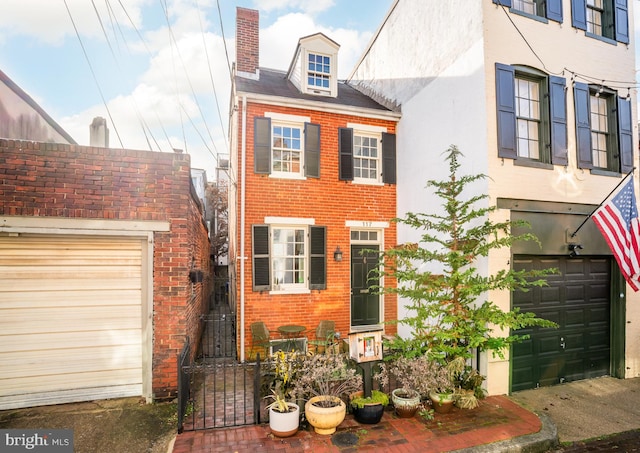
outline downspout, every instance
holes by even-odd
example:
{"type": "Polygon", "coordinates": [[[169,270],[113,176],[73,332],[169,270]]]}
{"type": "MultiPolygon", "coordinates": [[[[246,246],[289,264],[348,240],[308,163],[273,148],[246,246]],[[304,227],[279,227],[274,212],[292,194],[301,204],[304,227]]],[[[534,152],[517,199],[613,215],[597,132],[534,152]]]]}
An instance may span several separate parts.
{"type": "Polygon", "coordinates": [[[247,99],[245,94],[242,98],[242,126],[241,149],[242,172],[241,183],[240,206],[240,321],[241,333],[240,342],[241,346],[240,353],[240,361],[245,362],[245,270],[245,262],[246,258],[245,251],[245,203],[246,181],[246,133],[247,111],[246,105],[247,99]]]}

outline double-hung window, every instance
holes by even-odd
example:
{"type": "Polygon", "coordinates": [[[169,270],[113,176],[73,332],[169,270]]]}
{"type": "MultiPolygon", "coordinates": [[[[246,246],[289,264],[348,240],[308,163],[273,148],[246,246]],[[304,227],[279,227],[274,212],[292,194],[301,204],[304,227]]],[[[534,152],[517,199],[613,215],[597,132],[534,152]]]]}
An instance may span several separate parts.
{"type": "Polygon", "coordinates": [[[290,226],[272,227],[272,256],[271,260],[272,266],[272,286],[276,289],[297,289],[306,287],[306,270],[305,261],[307,245],[306,242],[306,232],[305,228],[290,226]]]}
{"type": "Polygon", "coordinates": [[[540,20],[544,20],[547,19],[562,23],[563,19],[562,4],[562,0],[493,0],[494,3],[510,8],[510,11],[514,12],[540,20]]]}
{"type": "Polygon", "coordinates": [[[387,133],[385,128],[373,126],[356,124],[348,124],[346,128],[339,128],[339,180],[349,180],[359,183],[383,183],[396,184],[396,162],[395,135],[387,133]]]}
{"type": "Polygon", "coordinates": [[[533,68],[521,66],[512,66],[497,63],[496,68],[496,89],[498,140],[498,157],[514,159],[520,164],[527,165],[548,166],[548,164],[567,165],[567,123],[565,79],[548,75],[533,68]]]}
{"type": "Polygon", "coordinates": [[[315,226],[307,219],[298,219],[298,223],[287,223],[296,219],[267,218],[268,224],[262,225],[254,225],[252,229],[253,281],[253,287],[255,291],[269,290],[274,291],[303,292],[315,289],[326,289],[326,228],[321,226],[315,226]]]}
{"type": "Polygon", "coordinates": [[[307,82],[309,88],[312,88],[324,90],[330,90],[331,62],[331,57],[315,53],[308,53],[308,59],[307,82]]]}
{"type": "Polygon", "coordinates": [[[584,30],[588,36],[604,40],[612,43],[619,42],[629,44],[629,36],[628,0],[571,0],[572,16],[572,23],[573,27],[584,30]]]}
{"type": "Polygon", "coordinates": [[[541,136],[541,132],[545,130],[543,122],[543,116],[541,108],[541,82],[538,80],[516,76],[515,83],[516,110],[517,126],[517,153],[519,157],[541,160],[542,155],[544,160],[548,160],[544,149],[541,150],[541,143],[545,143],[541,136]]]}
{"type": "Polygon", "coordinates": [[[379,151],[380,141],[379,136],[359,134],[354,135],[353,157],[354,165],[354,179],[359,180],[375,182],[379,181],[381,173],[380,166],[380,149],[379,151]]]}
{"type": "Polygon", "coordinates": [[[621,173],[628,173],[633,167],[633,132],[631,116],[631,101],[623,97],[617,96],[615,92],[602,86],[589,85],[576,82],[574,86],[574,96],[576,120],[576,143],[579,168],[588,168],[594,171],[621,173]]]}
{"type": "Polygon", "coordinates": [[[320,125],[310,123],[310,118],[270,113],[263,117],[256,117],[254,121],[254,172],[269,174],[275,177],[288,178],[320,177],[320,125]]]}
{"type": "Polygon", "coordinates": [[[302,162],[302,125],[294,125],[276,124],[274,123],[272,129],[272,171],[277,172],[295,174],[301,174],[302,162]]]}

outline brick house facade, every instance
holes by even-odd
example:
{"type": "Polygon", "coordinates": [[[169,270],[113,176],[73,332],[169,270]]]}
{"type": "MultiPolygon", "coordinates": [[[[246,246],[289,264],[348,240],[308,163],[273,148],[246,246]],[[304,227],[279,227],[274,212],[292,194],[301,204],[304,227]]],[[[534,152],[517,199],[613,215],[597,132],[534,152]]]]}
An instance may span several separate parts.
{"type": "MultiPolygon", "coordinates": [[[[238,344],[241,361],[249,357],[252,345],[250,324],[263,320],[274,339],[280,338],[277,327],[287,324],[303,325],[307,329],[304,335],[311,339],[320,320],[332,320],[343,338],[353,331],[381,328],[387,333],[395,333],[395,327],[384,323],[397,317],[396,296],[368,295],[368,285],[357,272],[369,268],[359,250],[366,248],[383,250],[396,242],[396,226],[390,221],[396,214],[395,157],[395,134],[398,115],[337,80],[337,44],[321,33],[301,38],[289,72],[258,68],[258,11],[237,8],[237,64],[232,95],[234,110],[231,129],[230,188],[230,261],[231,297],[238,314],[238,344]],[[314,59],[318,71],[313,82],[302,73],[310,59],[314,59]],[[353,296],[354,277],[365,285],[353,296]],[[338,248],[344,254],[341,262],[333,258],[338,248]]],[[[388,279],[386,285],[396,284],[388,279]]]]}
{"type": "MultiPolygon", "coordinates": [[[[207,310],[211,286],[208,231],[202,216],[202,208],[191,183],[189,155],[185,154],[112,149],[0,139],[0,259],[8,277],[0,287],[0,309],[5,316],[0,316],[2,354],[21,350],[9,320],[14,312],[20,320],[20,333],[41,343],[61,341],[60,336],[68,336],[65,345],[69,352],[56,363],[50,362],[49,375],[77,366],[77,376],[92,376],[94,390],[87,390],[84,399],[121,396],[145,396],[147,400],[174,397],[177,389],[177,357],[187,340],[196,345],[200,331],[199,316],[207,310]],[[93,351],[84,359],[72,361],[77,346],[72,343],[85,335],[75,331],[80,324],[97,326],[85,341],[96,340],[93,351]],[[39,313],[60,320],[54,328],[56,337],[49,340],[33,320],[39,313]],[[204,276],[202,282],[191,283],[189,273],[197,268],[204,276]],[[99,253],[76,252],[79,243],[99,253]],[[93,363],[103,353],[110,358],[103,363],[93,363]],[[18,304],[23,294],[31,300],[28,304],[18,304]],[[130,345],[121,345],[128,336],[134,336],[130,345]],[[78,297],[71,293],[71,286],[78,292],[87,291],[78,297]],[[41,293],[30,292],[40,284],[41,293]],[[128,312],[133,313],[130,321],[125,321],[128,312]],[[119,340],[97,340],[103,336],[119,340]]],[[[83,384],[73,383],[66,389],[63,377],[55,388],[44,387],[31,398],[14,397],[27,382],[43,380],[41,370],[31,370],[25,365],[16,370],[24,384],[11,380],[6,369],[0,372],[0,408],[74,401],[71,391],[81,396],[83,384]],[[44,397],[47,393],[59,395],[52,400],[44,397]]],[[[54,353],[43,346],[21,354],[32,354],[34,358],[54,353]]]]}

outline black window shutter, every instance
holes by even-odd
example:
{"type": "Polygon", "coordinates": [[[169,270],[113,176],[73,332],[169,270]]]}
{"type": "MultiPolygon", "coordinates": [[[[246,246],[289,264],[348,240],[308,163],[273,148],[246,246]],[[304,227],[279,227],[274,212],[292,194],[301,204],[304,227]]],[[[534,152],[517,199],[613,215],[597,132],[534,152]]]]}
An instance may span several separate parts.
{"type": "Polygon", "coordinates": [[[629,32],[628,9],[627,0],[615,0],[615,17],[614,15],[616,41],[629,44],[629,32]]]}
{"type": "Polygon", "coordinates": [[[326,227],[310,226],[310,264],[309,289],[314,290],[322,290],[326,289],[326,227]]]}
{"type": "Polygon", "coordinates": [[[269,227],[266,225],[253,225],[253,237],[252,239],[253,251],[252,255],[253,259],[253,290],[256,291],[270,290],[270,268],[269,245],[269,227]]]}
{"type": "Polygon", "coordinates": [[[579,29],[585,30],[587,29],[586,10],[586,0],[571,0],[572,26],[579,29]]]}
{"type": "Polygon", "coordinates": [[[563,22],[562,0],[546,0],[546,14],[548,19],[561,23],[563,22]]]}
{"type": "Polygon", "coordinates": [[[270,118],[256,117],[254,121],[254,173],[264,173],[269,174],[271,170],[271,122],[270,118]]]}
{"type": "Polygon", "coordinates": [[[305,135],[305,176],[309,177],[320,178],[320,125],[317,124],[305,123],[304,133],[305,135]]]}
{"type": "Polygon", "coordinates": [[[392,184],[396,184],[396,134],[384,133],[382,135],[382,150],[383,162],[382,175],[384,183],[392,184]]]}
{"type": "Polygon", "coordinates": [[[353,175],[354,171],[353,166],[353,129],[349,128],[339,128],[339,180],[353,180],[353,175]]]}
{"type": "Polygon", "coordinates": [[[592,158],[591,141],[590,114],[589,108],[590,98],[589,88],[587,84],[575,82],[574,87],[574,91],[576,131],[576,140],[578,168],[592,168],[593,164],[592,158]]]}
{"type": "Polygon", "coordinates": [[[618,139],[620,154],[620,171],[623,173],[629,173],[633,168],[633,132],[631,110],[631,102],[625,98],[618,97],[617,101],[618,131],[619,136],[618,139]]]}
{"type": "Polygon", "coordinates": [[[496,63],[496,91],[497,113],[498,145],[498,157],[517,159],[516,134],[515,93],[515,72],[513,67],[504,64],[496,63]]]}
{"type": "Polygon", "coordinates": [[[566,89],[566,82],[565,78],[550,76],[549,81],[550,105],[551,135],[551,162],[555,165],[568,165],[568,154],[567,149],[568,145],[567,128],[566,89]]]}
{"type": "Polygon", "coordinates": [[[512,5],[512,0],[493,0],[493,3],[497,3],[496,4],[505,6],[510,8],[512,5]]]}

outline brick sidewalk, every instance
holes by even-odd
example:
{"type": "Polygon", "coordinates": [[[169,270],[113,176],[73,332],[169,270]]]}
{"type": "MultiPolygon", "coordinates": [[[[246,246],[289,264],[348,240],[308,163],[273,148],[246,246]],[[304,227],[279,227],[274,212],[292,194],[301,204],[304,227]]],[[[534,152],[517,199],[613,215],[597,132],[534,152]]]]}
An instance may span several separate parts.
{"type": "Polygon", "coordinates": [[[538,432],[542,426],[540,418],[503,396],[492,396],[481,401],[480,407],[472,410],[463,410],[454,407],[450,414],[436,414],[434,420],[426,421],[417,416],[410,419],[399,419],[390,407],[385,413],[381,422],[375,425],[358,424],[351,415],[347,416],[334,435],[326,436],[316,434],[311,427],[306,427],[290,438],[280,439],[271,435],[268,425],[251,426],[234,428],[186,432],[178,435],[172,453],[263,452],[293,453],[302,451],[347,453],[365,451],[438,453],[486,444],[538,432]]]}

